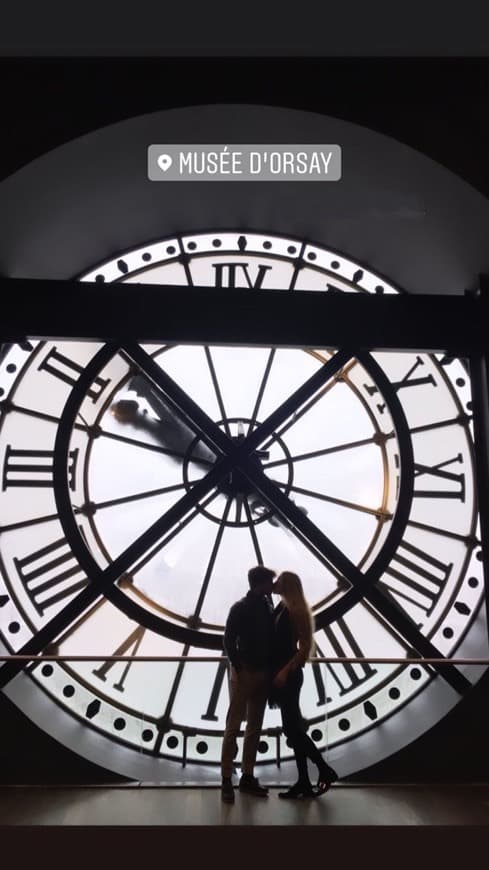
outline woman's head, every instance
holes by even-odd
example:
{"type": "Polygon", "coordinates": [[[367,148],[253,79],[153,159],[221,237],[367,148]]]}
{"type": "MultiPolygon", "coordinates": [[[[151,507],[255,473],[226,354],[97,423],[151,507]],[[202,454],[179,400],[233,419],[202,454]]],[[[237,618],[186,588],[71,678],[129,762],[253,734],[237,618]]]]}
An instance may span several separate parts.
{"type": "Polygon", "coordinates": [[[280,594],[290,615],[292,623],[295,628],[296,633],[308,646],[308,655],[310,654],[313,647],[314,620],[309,606],[304,596],[301,580],[297,574],[287,571],[283,571],[277,578],[272,588],[272,592],[280,594]]]}
{"type": "Polygon", "coordinates": [[[276,594],[280,594],[288,605],[296,605],[304,602],[304,595],[301,581],[298,575],[292,572],[286,571],[280,573],[271,590],[276,594]]]}

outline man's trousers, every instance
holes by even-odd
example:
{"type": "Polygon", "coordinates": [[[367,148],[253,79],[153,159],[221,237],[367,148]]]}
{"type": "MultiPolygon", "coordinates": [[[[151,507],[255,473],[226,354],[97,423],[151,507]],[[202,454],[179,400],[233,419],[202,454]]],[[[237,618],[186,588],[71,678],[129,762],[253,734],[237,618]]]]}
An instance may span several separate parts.
{"type": "Polygon", "coordinates": [[[254,767],[265,710],[269,680],[269,672],[251,670],[243,666],[238,672],[231,667],[230,688],[230,703],[226,719],[226,726],[223,739],[221,762],[223,778],[231,777],[237,748],[236,738],[240,730],[242,721],[246,719],[246,729],[244,734],[242,768],[244,774],[253,775],[254,767]]]}

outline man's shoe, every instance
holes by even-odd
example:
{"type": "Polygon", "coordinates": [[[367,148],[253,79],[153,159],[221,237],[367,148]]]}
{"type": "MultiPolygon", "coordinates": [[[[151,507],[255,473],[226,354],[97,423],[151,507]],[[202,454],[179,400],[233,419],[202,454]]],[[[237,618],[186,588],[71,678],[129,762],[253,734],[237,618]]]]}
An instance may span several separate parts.
{"type": "Polygon", "coordinates": [[[221,787],[221,798],[223,802],[234,803],[235,797],[234,792],[234,788],[231,779],[223,779],[221,787]]]}
{"type": "Polygon", "coordinates": [[[248,774],[242,774],[239,784],[239,791],[257,796],[268,797],[268,788],[261,786],[257,778],[248,774]]]}

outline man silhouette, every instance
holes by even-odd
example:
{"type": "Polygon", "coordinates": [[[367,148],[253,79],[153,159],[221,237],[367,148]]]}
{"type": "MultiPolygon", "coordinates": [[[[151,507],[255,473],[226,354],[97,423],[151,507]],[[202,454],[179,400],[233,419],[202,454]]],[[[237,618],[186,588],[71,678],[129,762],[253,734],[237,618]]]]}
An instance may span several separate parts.
{"type": "Polygon", "coordinates": [[[230,688],[230,701],[223,740],[221,761],[222,781],[221,795],[224,802],[234,802],[234,790],[232,782],[233,763],[237,749],[236,739],[242,722],[246,717],[247,722],[243,745],[242,774],[239,784],[240,791],[259,796],[268,796],[268,789],[262,786],[254,775],[254,768],[266,703],[271,673],[273,636],[273,606],[271,598],[272,584],[276,572],[263,566],[256,566],[248,571],[249,592],[231,607],[226,624],[224,636],[224,648],[231,665],[230,688]]]}

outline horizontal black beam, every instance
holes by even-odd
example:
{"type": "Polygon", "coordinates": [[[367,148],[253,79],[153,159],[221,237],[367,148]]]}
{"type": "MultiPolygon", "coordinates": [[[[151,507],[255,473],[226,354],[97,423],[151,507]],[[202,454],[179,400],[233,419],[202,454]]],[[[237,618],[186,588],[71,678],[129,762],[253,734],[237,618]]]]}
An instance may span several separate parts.
{"type": "Polygon", "coordinates": [[[375,295],[304,291],[225,289],[160,285],[88,282],[3,278],[0,282],[0,342],[15,342],[27,338],[160,341],[174,343],[244,344],[320,348],[345,346],[358,349],[376,349],[441,351],[454,356],[485,351],[488,343],[489,301],[486,295],[375,295]]]}

